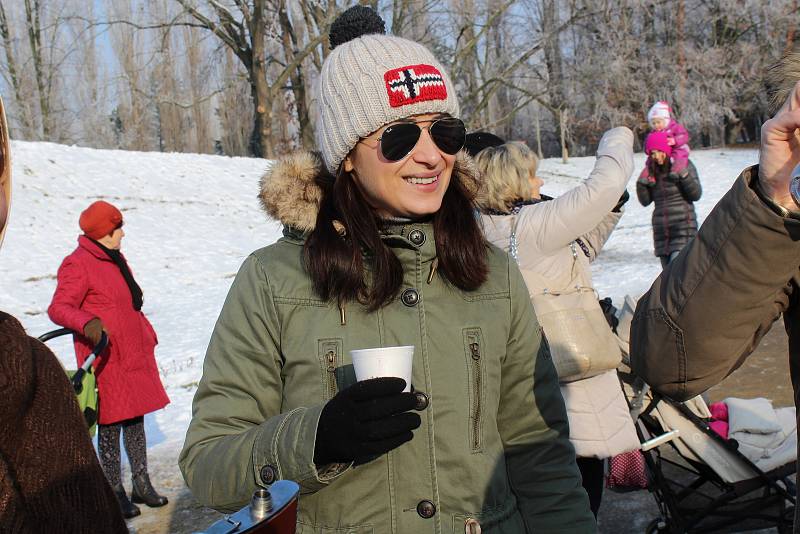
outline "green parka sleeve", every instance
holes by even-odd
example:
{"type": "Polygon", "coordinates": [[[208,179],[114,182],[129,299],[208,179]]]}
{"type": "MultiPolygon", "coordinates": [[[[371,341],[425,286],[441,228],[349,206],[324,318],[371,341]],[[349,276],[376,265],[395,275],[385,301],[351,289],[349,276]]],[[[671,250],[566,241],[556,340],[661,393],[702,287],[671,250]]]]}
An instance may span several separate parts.
{"type": "Polygon", "coordinates": [[[567,414],[549,349],[536,319],[524,281],[515,263],[511,260],[509,264],[511,315],[512,321],[502,373],[501,394],[498,417],[498,428],[504,443],[507,473],[528,532],[546,533],[551,532],[596,533],[596,522],[591,512],[587,495],[582,486],[573,448],[570,442],[567,414]]]}
{"type": "Polygon", "coordinates": [[[335,465],[324,473],[319,472],[313,462],[316,428],[323,405],[300,408],[281,414],[282,394],[280,340],[280,328],[267,273],[259,259],[252,255],[245,260],[232,285],[213,332],[205,358],[202,377],[193,401],[192,418],[178,462],[185,480],[199,502],[223,511],[235,511],[248,501],[254,489],[272,482],[272,478],[291,479],[301,485],[301,492],[315,492],[348,467],[335,465]]]}

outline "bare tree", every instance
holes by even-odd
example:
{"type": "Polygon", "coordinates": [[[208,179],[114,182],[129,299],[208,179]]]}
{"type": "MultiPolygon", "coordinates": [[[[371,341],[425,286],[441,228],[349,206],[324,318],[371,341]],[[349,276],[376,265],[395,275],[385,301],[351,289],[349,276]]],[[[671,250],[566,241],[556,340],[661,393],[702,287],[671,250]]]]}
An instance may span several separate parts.
{"type": "Polygon", "coordinates": [[[42,25],[41,6],[39,0],[24,0],[26,20],[26,26],[34,69],[38,96],[43,138],[51,139],[51,102],[53,74],[52,70],[45,71],[45,51],[42,44],[42,25]]]}
{"type": "MultiPolygon", "coordinates": [[[[153,77],[146,71],[153,66],[154,52],[146,50],[144,35],[139,34],[134,26],[128,25],[114,25],[111,29],[111,40],[120,71],[117,81],[117,99],[116,115],[118,120],[121,146],[133,150],[155,150],[159,148],[157,107],[154,106],[151,98],[153,77]]],[[[112,15],[118,20],[137,21],[133,8],[129,0],[115,0],[112,5],[112,15]]]]}
{"type": "Polygon", "coordinates": [[[9,24],[9,19],[3,2],[0,0],[0,37],[2,37],[6,63],[6,70],[14,94],[17,117],[21,131],[22,138],[30,138],[34,133],[35,129],[31,115],[28,98],[24,93],[22,81],[17,64],[17,55],[14,48],[14,38],[12,34],[13,25],[9,24]]]}
{"type": "Polygon", "coordinates": [[[220,148],[225,154],[237,156],[245,156],[249,154],[250,141],[254,120],[254,110],[250,101],[251,91],[248,76],[240,62],[229,48],[225,47],[219,53],[222,70],[221,75],[224,88],[216,102],[216,114],[220,124],[220,148]]]}
{"type": "Polygon", "coordinates": [[[312,5],[307,7],[306,16],[312,15],[318,26],[306,26],[306,39],[301,42],[289,18],[289,14],[284,0],[234,0],[232,5],[227,6],[215,0],[204,0],[205,10],[190,0],[177,0],[187,14],[224,43],[240,61],[248,77],[254,113],[254,124],[250,147],[255,156],[271,157],[275,155],[276,140],[272,130],[276,108],[280,109],[287,82],[291,82],[298,111],[303,112],[300,118],[303,137],[308,136],[306,122],[308,115],[304,95],[305,85],[300,69],[304,61],[324,42],[328,18],[335,4],[330,3],[328,9],[322,9],[312,5]],[[268,38],[284,34],[282,55],[268,54],[268,38]]]}

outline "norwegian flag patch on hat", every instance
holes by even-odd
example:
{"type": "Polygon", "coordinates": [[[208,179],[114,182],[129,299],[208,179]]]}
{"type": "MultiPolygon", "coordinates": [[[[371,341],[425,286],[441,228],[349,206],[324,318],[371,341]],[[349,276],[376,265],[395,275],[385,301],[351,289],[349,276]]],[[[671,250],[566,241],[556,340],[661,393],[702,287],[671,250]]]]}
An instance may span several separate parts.
{"type": "Polygon", "coordinates": [[[419,102],[434,100],[447,100],[447,91],[442,73],[435,67],[427,64],[418,64],[398,68],[387,71],[384,75],[389,102],[392,107],[399,107],[419,102]]]}

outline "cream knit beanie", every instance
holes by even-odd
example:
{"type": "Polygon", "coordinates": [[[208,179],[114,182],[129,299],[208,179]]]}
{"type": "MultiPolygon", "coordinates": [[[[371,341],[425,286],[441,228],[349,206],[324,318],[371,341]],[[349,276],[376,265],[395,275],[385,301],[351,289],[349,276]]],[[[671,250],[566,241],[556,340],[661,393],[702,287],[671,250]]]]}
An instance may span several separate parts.
{"type": "MultiPolygon", "coordinates": [[[[419,44],[399,37],[377,34],[374,26],[364,25],[364,34],[356,34],[352,38],[335,36],[336,21],[331,29],[331,40],[335,47],[323,64],[319,80],[317,96],[318,119],[316,131],[317,143],[329,171],[334,172],[357,142],[388,123],[417,114],[444,113],[458,117],[459,107],[452,82],[442,66],[428,49],[419,44]]],[[[344,12],[340,20],[357,9],[362,16],[369,8],[357,6],[344,12]]],[[[376,30],[382,31],[382,22],[374,11],[370,16],[380,21],[381,27],[376,30]]]]}

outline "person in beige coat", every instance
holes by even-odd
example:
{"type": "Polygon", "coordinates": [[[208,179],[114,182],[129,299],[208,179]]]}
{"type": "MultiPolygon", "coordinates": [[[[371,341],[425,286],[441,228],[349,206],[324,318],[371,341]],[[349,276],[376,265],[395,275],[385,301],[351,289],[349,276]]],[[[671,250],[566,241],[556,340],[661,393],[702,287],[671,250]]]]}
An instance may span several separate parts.
{"type": "MultiPolygon", "coordinates": [[[[486,182],[487,194],[481,205],[483,230],[488,240],[500,248],[508,250],[518,263],[535,308],[537,294],[585,291],[594,294],[590,266],[621,217],[621,206],[627,198],[626,185],[633,171],[632,132],[626,128],[615,128],[604,135],[600,143],[594,168],[587,180],[554,200],[541,194],[542,179],[536,176],[537,158],[524,143],[512,142],[482,150],[476,155],[476,163],[486,182]]],[[[637,448],[639,444],[613,364],[591,377],[561,383],[561,389],[568,412],[571,441],[575,447],[584,487],[589,495],[593,513],[597,515],[602,495],[604,476],[604,459],[637,448]]],[[[552,348],[556,336],[545,329],[552,348]]],[[[620,358],[616,354],[611,358],[618,364],[620,358]]]]}

